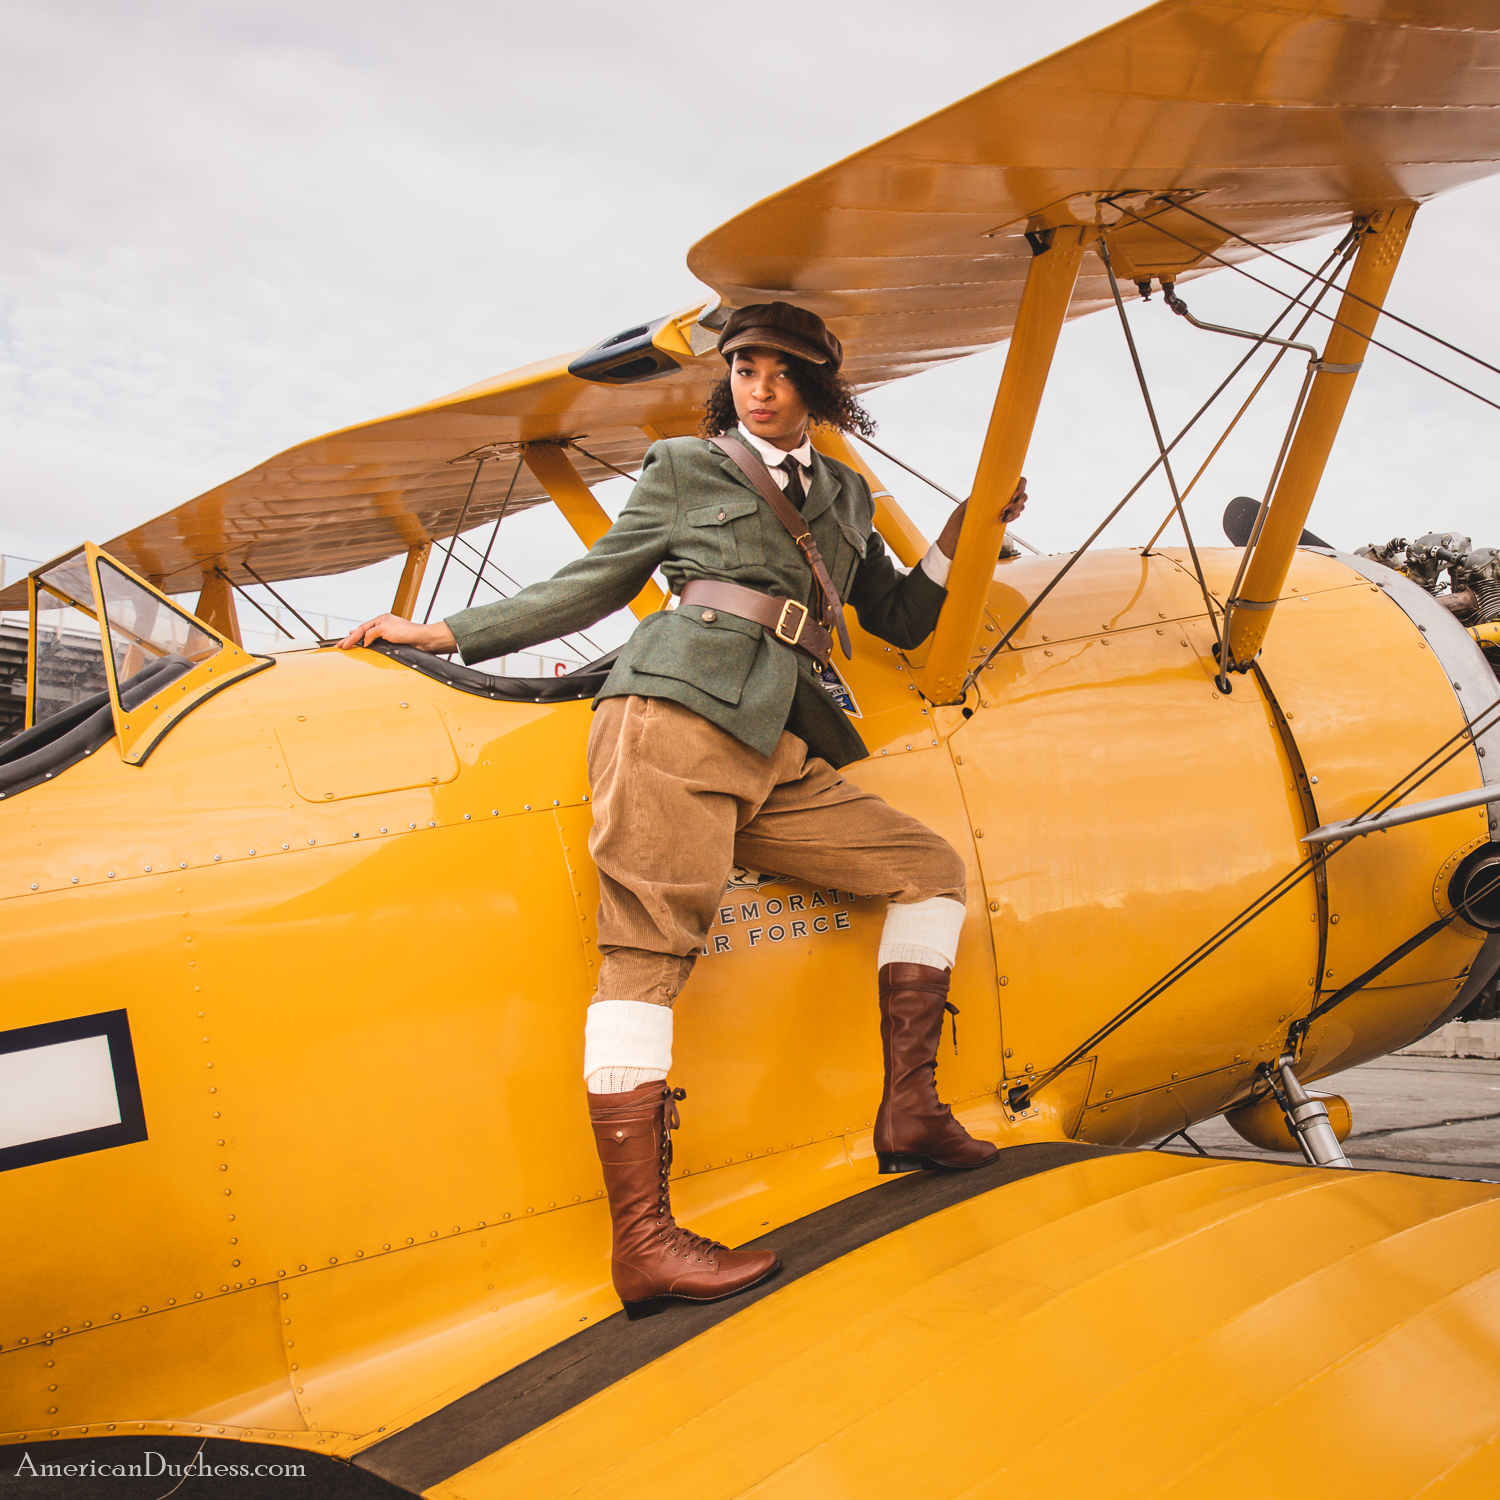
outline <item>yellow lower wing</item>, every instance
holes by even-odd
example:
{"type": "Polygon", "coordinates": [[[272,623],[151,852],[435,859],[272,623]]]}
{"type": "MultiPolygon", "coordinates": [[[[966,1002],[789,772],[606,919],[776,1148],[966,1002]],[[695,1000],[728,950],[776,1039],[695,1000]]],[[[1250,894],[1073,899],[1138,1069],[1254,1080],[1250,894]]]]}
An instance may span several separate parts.
{"type": "Polygon", "coordinates": [[[703,1500],[821,1496],[984,1497],[1049,1500],[1107,1495],[1182,1500],[1263,1496],[1277,1471],[1301,1493],[1364,1497],[1496,1494],[1500,1467],[1500,1189],[1485,1184],[1129,1152],[1080,1162],[1009,1184],[884,1237],[775,1293],[515,1443],[426,1491],[445,1500],[570,1497],[629,1500],[670,1491],[703,1500]]]}

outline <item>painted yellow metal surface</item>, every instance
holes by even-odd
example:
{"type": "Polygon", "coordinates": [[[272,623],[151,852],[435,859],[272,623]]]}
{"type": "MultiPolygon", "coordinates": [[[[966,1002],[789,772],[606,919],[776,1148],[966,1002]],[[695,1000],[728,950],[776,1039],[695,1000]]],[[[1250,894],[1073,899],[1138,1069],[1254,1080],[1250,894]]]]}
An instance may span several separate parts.
{"type": "MultiPolygon", "coordinates": [[[[105,545],[117,558],[170,593],[198,587],[203,567],[218,562],[238,583],[253,583],[242,562],[270,581],[347,571],[452,533],[469,495],[469,456],[485,448],[584,436],[590,452],[623,469],[640,461],[648,428],[667,435],[694,431],[707,387],[723,372],[711,329],[697,325],[705,309],[787,296],[823,315],[847,349],[845,372],[862,389],[927,368],[1009,338],[1031,256],[1026,231],[1087,224],[1105,233],[1121,272],[1189,277],[1204,270],[1203,251],[1236,262],[1256,253],[1193,214],[1266,244],[1285,245],[1347,224],[1351,217],[1429,198],[1496,170],[1489,118],[1500,101],[1500,25],[1472,0],[1164,0],[759,203],[699,241],[688,265],[713,292],[656,324],[651,343],[678,368],[637,384],[601,385],[569,374],[573,353],[532,364],[407,410],[304,442],[105,545]]],[[[507,464],[488,463],[474,490],[465,525],[493,523],[507,494],[507,464]]],[[[1101,264],[1088,258],[1069,316],[1085,315],[1110,299],[1101,264]]],[[[544,499],[544,487],[523,473],[509,501],[512,513],[544,499]]],[[[604,481],[611,471],[579,455],[586,483],[604,481]]],[[[25,607],[20,587],[0,592],[0,608],[25,607]]]]}
{"type": "Polygon", "coordinates": [[[1141,1154],[1091,1159],[1006,1186],[889,1235],[792,1284],[427,1492],[431,1500],[497,1500],[514,1495],[636,1500],[671,1485],[698,1498],[876,1495],[1032,1500],[1110,1495],[1168,1500],[1264,1496],[1270,1470],[1294,1470],[1296,1489],[1373,1500],[1434,1493],[1479,1497],[1494,1493],[1494,1413],[1500,1400],[1500,1279],[1493,1244],[1500,1227],[1500,1191],[1492,1185],[1141,1154]]]}
{"type": "MultiPolygon", "coordinates": [[[[0,957],[9,1027],[110,1006],[128,1011],[149,1139],[0,1174],[4,1218],[36,1227],[12,1244],[0,1300],[0,1442],[139,1430],[237,1435],[351,1455],[612,1311],[605,1212],[579,1076],[583,1012],[594,989],[597,885],[588,857],[587,701],[534,706],[463,693],[374,652],[291,653],[181,717],[142,768],[99,754],[0,804],[0,957]]],[[[847,677],[872,755],[848,774],[945,834],[965,856],[971,887],[955,979],[961,1050],[941,1058],[940,1083],[972,1130],[1004,1143],[1069,1136],[1123,1146],[1152,1140],[1247,1097],[1253,1065],[1276,1054],[1291,1016],[1432,919],[1434,875],[1482,820],[1473,810],[1402,827],[1334,857],[1324,905],[1307,884],[1038,1094],[1036,1115],[1011,1121],[997,1089],[1048,1068],[1302,855],[1298,840],[1316,821],[1351,814],[1450,734],[1461,716],[1444,671],[1392,601],[1334,559],[1299,553],[1262,674],[1217,693],[1201,598],[1179,557],[1091,554],[986,671],[962,708],[932,708],[915,689],[917,663],[857,630],[847,677]],[[1306,804],[1268,690],[1319,782],[1306,804]]],[[[685,1221],[732,1244],[877,1184],[871,1130],[881,1079],[873,968],[884,902],[743,873],[727,894],[678,1020],[674,1082],[687,1088],[673,1194],[685,1221]]],[[[1307,1076],[1377,1055],[1416,1036],[1452,999],[1483,936],[1460,922],[1311,1030],[1307,1076]]],[[[1002,563],[987,625],[999,629],[1055,570],[1057,558],[1002,563]]],[[[1430,785],[1434,794],[1480,784],[1472,750],[1430,785]]],[[[1238,554],[1205,553],[1214,587],[1227,588],[1238,554]]]]}

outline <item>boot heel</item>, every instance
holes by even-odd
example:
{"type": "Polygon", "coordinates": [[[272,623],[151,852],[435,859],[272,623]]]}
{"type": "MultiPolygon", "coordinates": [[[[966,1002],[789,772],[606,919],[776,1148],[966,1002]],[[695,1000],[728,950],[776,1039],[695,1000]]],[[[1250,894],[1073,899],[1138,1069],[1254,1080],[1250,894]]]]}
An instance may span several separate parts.
{"type": "Polygon", "coordinates": [[[930,1164],[925,1157],[907,1153],[877,1152],[879,1175],[885,1175],[923,1170],[930,1164]]]}
{"type": "Polygon", "coordinates": [[[629,1321],[636,1321],[659,1313],[664,1310],[665,1304],[661,1298],[651,1298],[639,1301],[623,1303],[623,1309],[629,1321]]]}

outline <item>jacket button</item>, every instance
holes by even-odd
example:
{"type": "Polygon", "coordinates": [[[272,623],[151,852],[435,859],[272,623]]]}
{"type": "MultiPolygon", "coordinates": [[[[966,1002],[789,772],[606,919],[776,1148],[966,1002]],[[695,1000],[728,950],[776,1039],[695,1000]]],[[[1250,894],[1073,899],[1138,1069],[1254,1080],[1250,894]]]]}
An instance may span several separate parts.
{"type": "Polygon", "coordinates": [[[724,522],[727,518],[727,511],[721,510],[716,517],[719,522],[724,522]]]}
{"type": "Polygon", "coordinates": [[[701,617],[704,623],[714,623],[718,617],[716,611],[710,609],[704,611],[701,617]]]}

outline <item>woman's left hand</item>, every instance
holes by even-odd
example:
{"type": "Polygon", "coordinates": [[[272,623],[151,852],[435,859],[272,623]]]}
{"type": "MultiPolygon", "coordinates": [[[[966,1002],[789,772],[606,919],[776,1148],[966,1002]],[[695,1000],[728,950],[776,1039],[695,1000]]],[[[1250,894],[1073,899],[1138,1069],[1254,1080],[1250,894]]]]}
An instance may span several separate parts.
{"type": "MultiPolygon", "coordinates": [[[[969,502],[965,499],[951,514],[937,540],[937,544],[941,552],[950,559],[954,556],[959,535],[969,502]]],[[[1018,518],[1025,508],[1027,498],[1026,479],[1022,476],[1014,492],[1000,514],[1000,521],[1007,524],[1018,518]]]]}

